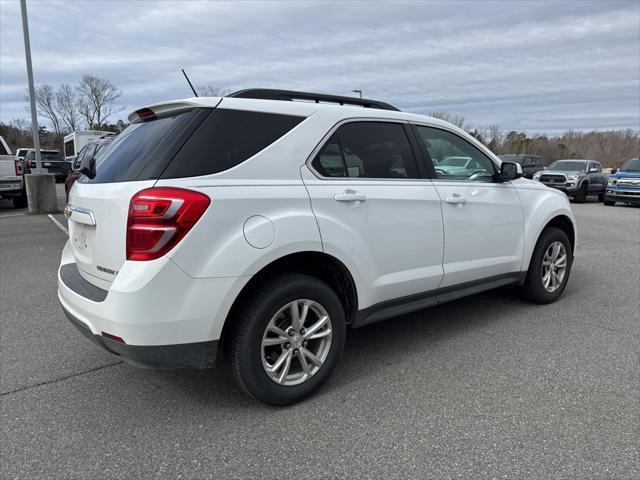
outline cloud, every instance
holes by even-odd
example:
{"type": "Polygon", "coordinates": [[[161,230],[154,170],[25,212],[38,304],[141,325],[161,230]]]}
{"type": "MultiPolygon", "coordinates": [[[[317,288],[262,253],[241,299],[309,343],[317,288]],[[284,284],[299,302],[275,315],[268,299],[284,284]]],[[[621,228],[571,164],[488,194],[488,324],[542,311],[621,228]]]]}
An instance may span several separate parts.
{"type": "MultiPolygon", "coordinates": [[[[263,2],[152,1],[134,2],[28,2],[36,83],[76,83],[85,72],[109,78],[123,91],[122,104],[126,111],[153,102],[188,96],[190,92],[179,71],[184,66],[195,84],[234,89],[253,87],[285,88],[348,95],[355,89],[363,89],[365,96],[388,101],[402,109],[418,113],[444,110],[465,116],[471,125],[499,124],[500,128],[552,133],[569,129],[640,128],[640,4],[636,2],[263,2]]],[[[0,1],[0,121],[26,116],[23,99],[26,83],[19,3],[0,1]]]]}

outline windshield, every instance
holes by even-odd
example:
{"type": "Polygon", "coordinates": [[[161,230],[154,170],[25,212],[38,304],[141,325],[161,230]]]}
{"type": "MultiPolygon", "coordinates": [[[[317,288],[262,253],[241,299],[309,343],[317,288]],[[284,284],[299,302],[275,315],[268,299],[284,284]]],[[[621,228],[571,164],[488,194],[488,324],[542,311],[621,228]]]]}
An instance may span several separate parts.
{"type": "Polygon", "coordinates": [[[445,166],[464,167],[470,159],[469,157],[448,157],[444,159],[438,164],[441,166],[445,166]]]}
{"type": "Polygon", "coordinates": [[[549,170],[572,171],[585,171],[586,169],[587,162],[577,161],[567,161],[563,160],[561,161],[557,161],[552,163],[548,168],[549,170]]]}
{"type": "Polygon", "coordinates": [[[620,170],[629,171],[640,171],[640,158],[634,158],[627,160],[620,168],[620,170]]]}

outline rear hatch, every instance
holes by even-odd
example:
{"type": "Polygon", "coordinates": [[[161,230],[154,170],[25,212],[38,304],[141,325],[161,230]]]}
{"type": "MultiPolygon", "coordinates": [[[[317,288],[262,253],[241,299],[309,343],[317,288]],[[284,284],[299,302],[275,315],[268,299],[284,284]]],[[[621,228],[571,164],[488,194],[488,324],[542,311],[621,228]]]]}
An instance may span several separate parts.
{"type": "Polygon", "coordinates": [[[183,108],[167,112],[157,118],[150,113],[146,121],[132,124],[119,135],[96,162],[91,173],[80,177],[71,190],[65,214],[69,220],[69,237],[79,272],[87,281],[107,290],[125,261],[126,255],[126,235],[129,206],[132,198],[139,191],[153,186],[176,153],[211,109],[193,108],[187,109],[183,108]]]}
{"type": "Polygon", "coordinates": [[[158,179],[190,178],[219,173],[239,165],[275,142],[307,117],[245,110],[217,108],[220,99],[202,99],[211,106],[202,107],[187,103],[164,104],[139,110],[129,118],[133,123],[111,143],[93,165],[82,165],[92,170],[77,181],[70,194],[66,213],[69,219],[70,241],[80,274],[88,281],[104,289],[108,289],[126,260],[154,260],[172,249],[198,220],[210,203],[209,196],[190,190],[155,186],[158,179]],[[152,191],[140,192],[151,187],[152,191]]]}

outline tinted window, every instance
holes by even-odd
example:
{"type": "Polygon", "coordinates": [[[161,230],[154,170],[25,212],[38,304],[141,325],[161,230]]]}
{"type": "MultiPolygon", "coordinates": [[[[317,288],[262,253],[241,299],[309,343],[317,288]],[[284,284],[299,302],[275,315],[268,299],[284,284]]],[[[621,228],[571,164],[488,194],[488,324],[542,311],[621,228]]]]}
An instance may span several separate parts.
{"type": "Polygon", "coordinates": [[[182,144],[190,126],[209,113],[203,109],[195,109],[177,113],[148,122],[132,124],[125,129],[113,142],[110,147],[95,163],[95,178],[82,177],[79,181],[85,183],[106,183],[157,178],[182,144]]]}
{"type": "Polygon", "coordinates": [[[2,142],[0,142],[0,155],[9,155],[9,151],[8,153],[2,142]]]}
{"type": "MultiPolygon", "coordinates": [[[[62,156],[59,152],[49,151],[41,151],[40,153],[42,161],[57,161],[64,160],[62,156]]],[[[35,160],[35,151],[32,150],[28,152],[26,156],[26,160],[35,160]]]]}
{"type": "Polygon", "coordinates": [[[313,167],[323,176],[328,177],[346,177],[346,167],[344,161],[336,136],[334,135],[324,146],[318,154],[312,163],[313,167]]]}
{"type": "Polygon", "coordinates": [[[342,125],[322,149],[312,163],[314,167],[321,175],[329,177],[393,178],[419,178],[414,156],[403,126],[395,123],[371,122],[355,122],[342,125]]]}
{"type": "Polygon", "coordinates": [[[418,137],[424,144],[433,164],[437,178],[442,179],[480,181],[492,181],[495,173],[495,167],[492,160],[473,145],[460,137],[450,132],[436,128],[417,126],[418,137]]]}
{"type": "Polygon", "coordinates": [[[302,121],[304,117],[234,110],[216,109],[206,118],[162,174],[162,178],[188,177],[218,173],[238,165],[261,151],[287,133],[302,121]]]}

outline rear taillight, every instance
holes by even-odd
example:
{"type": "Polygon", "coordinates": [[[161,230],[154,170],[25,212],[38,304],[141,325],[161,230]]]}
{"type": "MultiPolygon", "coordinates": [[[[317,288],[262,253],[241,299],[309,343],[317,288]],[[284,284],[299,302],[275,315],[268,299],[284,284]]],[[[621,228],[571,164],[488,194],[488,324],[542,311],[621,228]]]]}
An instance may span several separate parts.
{"type": "Polygon", "coordinates": [[[21,161],[16,159],[14,162],[16,176],[20,176],[23,175],[23,169],[21,161]]]}
{"type": "Polygon", "coordinates": [[[128,215],[126,245],[126,256],[127,260],[143,261],[156,259],[162,256],[172,249],[189,231],[199,219],[211,203],[211,199],[203,193],[184,189],[168,187],[153,187],[139,192],[131,199],[128,215]]]}

